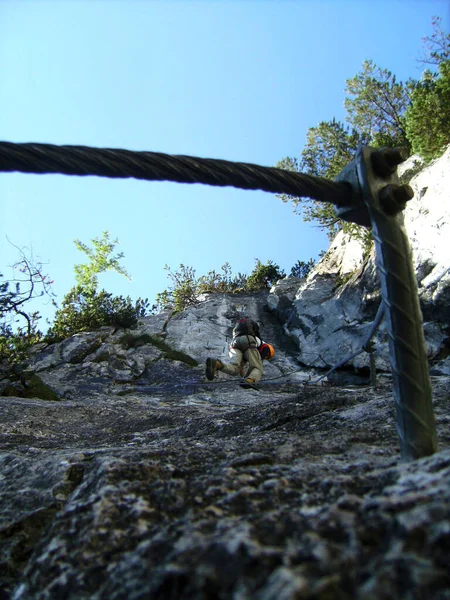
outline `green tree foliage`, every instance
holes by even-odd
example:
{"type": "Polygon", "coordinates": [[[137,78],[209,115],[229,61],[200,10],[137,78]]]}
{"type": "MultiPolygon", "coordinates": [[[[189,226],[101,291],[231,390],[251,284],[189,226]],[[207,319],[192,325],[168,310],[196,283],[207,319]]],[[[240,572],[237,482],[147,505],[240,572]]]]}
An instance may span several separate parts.
{"type": "MultiPolygon", "coordinates": [[[[432,21],[433,31],[432,35],[423,39],[425,53],[422,62],[439,65],[439,75],[427,73],[421,83],[412,80],[402,83],[389,70],[380,68],[371,60],[364,61],[360,72],[346,81],[346,97],[345,102],[347,126],[335,119],[320,122],[318,126],[308,129],[306,143],[299,162],[296,158],[286,157],[277,164],[278,168],[333,179],[353,159],[357,146],[370,144],[375,147],[389,147],[402,146],[419,153],[428,158],[436,156],[449,141],[448,62],[450,58],[450,35],[442,30],[440,18],[434,17],[432,21]]],[[[370,230],[337,219],[332,205],[287,195],[279,195],[280,200],[292,202],[294,209],[306,221],[315,221],[326,231],[331,240],[340,229],[361,240],[367,249],[372,243],[370,230]]]]}
{"type": "Polygon", "coordinates": [[[28,309],[31,301],[43,296],[47,296],[49,300],[53,302],[53,293],[51,289],[53,282],[43,271],[43,265],[39,260],[35,260],[31,252],[18,248],[20,259],[12,266],[14,274],[12,280],[5,280],[3,274],[0,274],[0,359],[10,362],[18,362],[24,358],[28,349],[34,344],[40,341],[43,335],[38,326],[40,318],[39,312],[28,309]]]}
{"type": "Polygon", "coordinates": [[[259,259],[255,259],[256,264],[252,272],[247,279],[246,289],[249,291],[258,291],[268,289],[277,281],[283,278],[285,274],[276,263],[270,260],[264,265],[259,259]]]}
{"type": "Polygon", "coordinates": [[[413,152],[419,154],[426,162],[437,157],[441,154],[446,145],[450,143],[450,34],[445,32],[442,27],[442,19],[435,16],[432,20],[432,35],[422,39],[423,49],[419,62],[425,65],[434,65],[438,67],[438,71],[433,72],[428,69],[424,72],[420,82],[415,85],[411,93],[411,103],[405,115],[407,136],[411,143],[413,152]]]}
{"type": "Polygon", "coordinates": [[[427,161],[437,157],[441,154],[445,146],[450,143],[450,59],[439,63],[439,74],[432,74],[429,70],[425,71],[421,81],[417,84],[411,95],[412,103],[406,114],[407,135],[412,145],[413,152],[418,154],[427,161]]]}
{"type": "Polygon", "coordinates": [[[218,273],[214,270],[208,272],[206,276],[201,276],[198,281],[198,285],[199,293],[224,293],[235,292],[246,287],[247,283],[247,279],[246,275],[240,273],[237,275],[232,275],[232,267],[227,261],[221,268],[221,272],[218,273]]]}
{"type": "Polygon", "coordinates": [[[363,70],[346,82],[346,91],[349,95],[344,102],[347,113],[347,120],[351,126],[355,128],[367,142],[376,147],[391,147],[402,146],[410,149],[410,144],[406,135],[406,131],[404,114],[410,103],[410,92],[414,83],[410,80],[405,84],[397,81],[395,75],[386,69],[381,69],[372,61],[363,61],[363,70]]]}
{"type": "Polygon", "coordinates": [[[432,27],[432,35],[422,38],[423,50],[422,56],[417,60],[423,64],[439,65],[441,62],[450,60],[450,34],[445,32],[442,27],[442,18],[433,15],[431,23],[432,27]]]}
{"type": "Polygon", "coordinates": [[[316,127],[309,128],[307,134],[307,139],[305,147],[301,154],[301,162],[300,166],[301,170],[309,174],[330,179],[334,179],[340,172],[354,157],[358,147],[365,141],[355,128],[351,130],[342,123],[333,119],[330,121],[323,121],[316,127]]]}
{"type": "Polygon", "coordinates": [[[307,262],[299,260],[296,263],[291,269],[290,276],[294,277],[303,278],[307,277],[307,276],[316,263],[311,257],[307,262]]]}
{"type": "Polygon", "coordinates": [[[95,238],[91,240],[93,245],[92,248],[77,239],[73,241],[78,250],[85,253],[89,260],[88,264],[78,264],[74,266],[76,280],[78,285],[86,289],[95,290],[98,285],[98,274],[111,270],[131,279],[125,268],[118,263],[124,256],[123,251],[114,256],[112,254],[119,241],[118,239],[111,240],[108,231],[104,231],[101,238],[95,238]]]}
{"type": "MultiPolygon", "coordinates": [[[[364,141],[360,135],[355,129],[351,130],[339,121],[333,119],[329,121],[323,121],[316,127],[309,128],[307,135],[307,142],[301,154],[300,165],[296,159],[287,157],[278,163],[277,167],[287,170],[306,173],[312,175],[329,179],[334,179],[344,167],[354,158],[357,149],[364,141]]],[[[303,220],[307,222],[314,221],[318,222],[321,228],[326,230],[329,240],[333,238],[343,225],[336,215],[333,205],[329,203],[316,201],[308,198],[301,198],[280,194],[279,198],[285,202],[290,201],[294,207],[294,212],[302,215],[303,220]]]]}
{"type": "MultiPolygon", "coordinates": [[[[340,172],[354,157],[358,146],[369,144],[377,146],[409,145],[404,132],[404,112],[409,103],[408,91],[411,87],[396,82],[395,77],[389,71],[380,69],[371,61],[364,61],[363,70],[353,78],[348,80],[346,89],[350,96],[345,101],[347,112],[346,120],[350,123],[350,127],[334,119],[320,122],[318,126],[308,129],[306,143],[301,155],[300,163],[294,158],[285,158],[276,165],[286,170],[304,172],[311,175],[334,179],[340,172]]],[[[330,210],[321,208],[322,203],[312,203],[301,211],[305,220],[316,219],[326,227],[330,226],[330,210]]],[[[284,201],[290,200],[297,204],[300,199],[284,195],[279,197],[284,201]]]]}
{"type": "Polygon", "coordinates": [[[59,341],[79,332],[92,331],[104,326],[113,326],[117,328],[130,328],[136,325],[139,318],[147,315],[148,301],[139,299],[134,304],[130,297],[114,296],[104,290],[97,290],[80,286],[74,286],[64,297],[61,308],[57,311],[54,322],[48,334],[48,338],[52,341],[59,341]]]}
{"type": "Polygon", "coordinates": [[[105,231],[100,238],[92,239],[93,248],[76,239],[74,242],[77,248],[86,254],[89,260],[88,264],[77,264],[74,268],[77,283],[64,297],[61,308],[57,310],[53,324],[48,333],[48,339],[55,341],[60,340],[82,331],[91,331],[103,326],[130,327],[135,326],[139,318],[147,315],[148,300],[139,298],[134,304],[129,297],[115,296],[103,290],[98,290],[98,274],[112,270],[130,279],[128,272],[119,262],[123,257],[123,253],[112,255],[119,240],[110,240],[109,232],[105,231]]]}
{"type": "Polygon", "coordinates": [[[169,288],[157,294],[155,306],[151,307],[155,313],[165,309],[169,309],[179,313],[190,306],[196,306],[200,301],[201,293],[220,293],[255,292],[269,288],[274,283],[285,275],[278,265],[269,260],[265,264],[255,258],[255,267],[249,276],[241,273],[233,276],[231,265],[226,262],[221,268],[221,272],[209,271],[206,275],[198,277],[194,268],[181,264],[178,270],[174,271],[167,265],[165,266],[170,282],[169,288]]]}
{"type": "Polygon", "coordinates": [[[154,311],[159,312],[160,310],[169,309],[179,313],[188,306],[192,306],[198,304],[199,286],[196,276],[196,272],[194,268],[180,264],[179,270],[174,271],[167,265],[164,267],[167,272],[170,282],[169,288],[156,295],[156,303],[153,307],[154,311]]]}

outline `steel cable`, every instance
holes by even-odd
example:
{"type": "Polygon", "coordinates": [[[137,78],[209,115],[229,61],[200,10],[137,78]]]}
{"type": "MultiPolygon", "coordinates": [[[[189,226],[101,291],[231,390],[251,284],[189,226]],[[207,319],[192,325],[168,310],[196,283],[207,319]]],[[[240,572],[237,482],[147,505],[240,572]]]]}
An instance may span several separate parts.
{"type": "Polygon", "coordinates": [[[335,182],[322,178],[287,171],[273,167],[263,167],[259,165],[221,160],[141,151],[133,151],[118,149],[103,149],[71,145],[60,146],[48,144],[0,142],[0,172],[18,172],[40,174],[48,173],[83,176],[92,175],[113,178],[131,178],[158,181],[171,181],[181,183],[198,183],[216,186],[230,186],[243,189],[258,190],[301,197],[308,197],[316,200],[330,202],[339,206],[345,206],[351,202],[351,186],[343,182],[335,182]]]}
{"type": "Polygon", "coordinates": [[[369,147],[360,148],[354,161],[345,167],[334,182],[325,179],[258,165],[184,156],[172,156],[160,153],[94,148],[82,146],[58,146],[47,144],[16,144],[0,141],[0,172],[55,173],[84,176],[91,175],[116,178],[128,178],[185,183],[200,183],[215,186],[227,186],[271,192],[329,202],[345,209],[337,215],[352,222],[372,227],[377,252],[377,266],[380,277],[382,297],[385,307],[397,416],[397,421],[402,457],[407,460],[428,456],[437,450],[436,431],[421,314],[410,248],[401,213],[406,201],[411,198],[412,190],[399,186],[395,168],[404,158],[399,149],[377,151],[369,147]]]}

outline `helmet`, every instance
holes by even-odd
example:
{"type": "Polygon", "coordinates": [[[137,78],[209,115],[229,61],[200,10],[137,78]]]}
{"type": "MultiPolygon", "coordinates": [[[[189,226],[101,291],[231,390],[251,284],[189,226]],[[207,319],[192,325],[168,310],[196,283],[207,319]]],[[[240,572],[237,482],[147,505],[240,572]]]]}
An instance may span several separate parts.
{"type": "Polygon", "coordinates": [[[261,358],[265,360],[269,360],[273,358],[275,354],[275,351],[273,346],[267,343],[263,343],[259,349],[261,356],[261,358]]]}

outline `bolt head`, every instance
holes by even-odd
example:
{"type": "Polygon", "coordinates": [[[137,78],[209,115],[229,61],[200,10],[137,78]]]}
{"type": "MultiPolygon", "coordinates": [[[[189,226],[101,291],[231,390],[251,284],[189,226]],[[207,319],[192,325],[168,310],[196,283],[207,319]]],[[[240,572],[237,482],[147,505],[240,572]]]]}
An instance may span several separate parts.
{"type": "Polygon", "coordinates": [[[376,174],[382,177],[386,177],[394,174],[398,165],[408,158],[408,151],[404,148],[383,148],[373,153],[371,157],[372,166],[376,174]]]}
{"type": "Polygon", "coordinates": [[[393,190],[395,199],[399,203],[406,203],[414,197],[414,191],[411,186],[407,185],[402,185],[393,190]]]}
{"type": "Polygon", "coordinates": [[[400,147],[399,148],[389,149],[384,149],[386,159],[388,163],[392,166],[396,166],[402,163],[408,158],[409,154],[406,148],[400,147]]]}
{"type": "Polygon", "coordinates": [[[386,214],[393,216],[405,209],[407,203],[414,195],[413,189],[408,185],[402,185],[388,184],[380,190],[379,197],[380,202],[386,214]]]}

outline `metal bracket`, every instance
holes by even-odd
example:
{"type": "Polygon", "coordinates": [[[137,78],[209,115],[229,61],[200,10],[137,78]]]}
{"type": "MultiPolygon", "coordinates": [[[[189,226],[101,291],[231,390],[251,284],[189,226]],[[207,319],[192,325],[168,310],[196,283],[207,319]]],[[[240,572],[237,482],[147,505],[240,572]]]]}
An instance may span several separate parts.
{"type": "Polygon", "coordinates": [[[414,197],[414,192],[409,185],[400,185],[397,173],[397,165],[406,160],[408,154],[403,148],[378,150],[370,147],[361,147],[358,151],[356,158],[343,169],[335,179],[336,182],[345,182],[352,187],[352,203],[335,208],[336,215],[343,220],[371,228],[372,224],[368,207],[375,205],[388,215],[393,216],[404,210],[407,201],[414,197]]]}
{"type": "Polygon", "coordinates": [[[345,167],[335,180],[350,184],[352,191],[352,202],[346,206],[337,208],[336,213],[342,219],[367,227],[371,226],[376,248],[376,260],[380,281],[382,298],[385,305],[385,318],[389,341],[390,358],[393,377],[393,391],[396,404],[397,426],[403,460],[409,460],[433,454],[437,449],[435,424],[422,319],[410,245],[404,226],[403,211],[407,202],[415,194],[410,186],[398,184],[397,166],[407,158],[407,153],[402,149],[385,149],[379,150],[369,147],[363,147],[358,150],[355,160],[345,167]]]}

